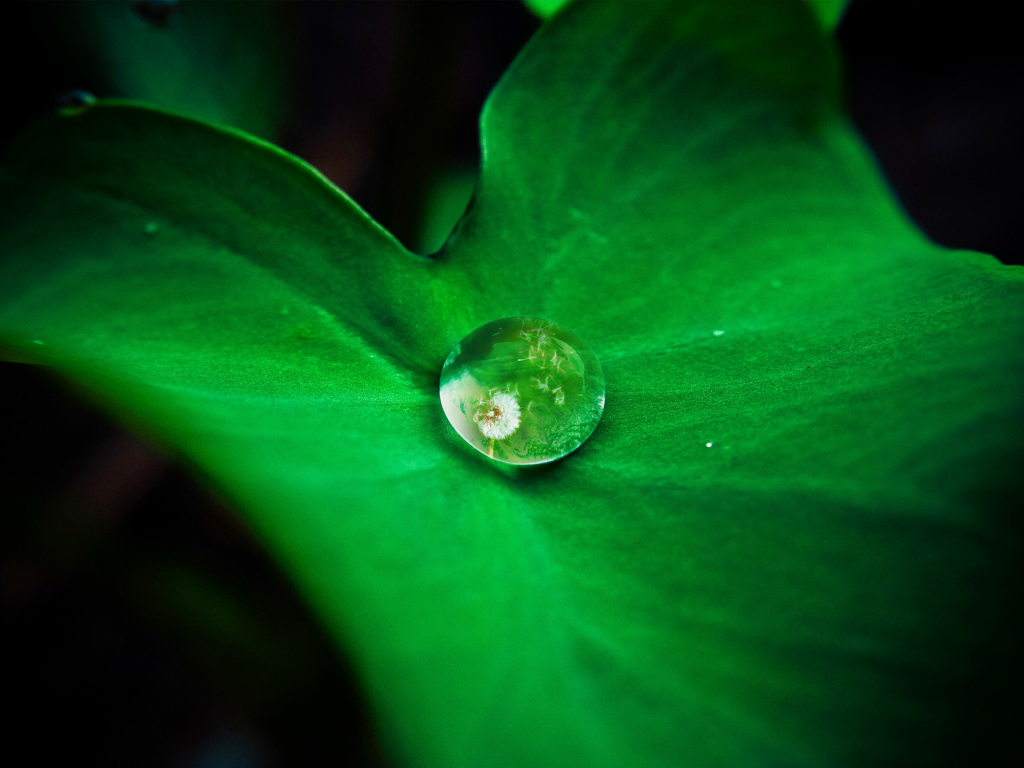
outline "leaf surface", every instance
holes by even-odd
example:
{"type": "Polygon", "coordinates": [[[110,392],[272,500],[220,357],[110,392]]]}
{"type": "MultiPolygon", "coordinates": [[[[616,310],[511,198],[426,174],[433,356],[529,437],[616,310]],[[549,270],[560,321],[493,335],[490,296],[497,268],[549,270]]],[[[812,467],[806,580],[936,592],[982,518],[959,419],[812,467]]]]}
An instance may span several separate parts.
{"type": "Polygon", "coordinates": [[[810,6],[824,29],[831,31],[839,24],[849,3],[849,0],[808,0],[810,6]]]}
{"type": "Polygon", "coordinates": [[[943,250],[925,241],[898,210],[838,108],[835,55],[807,7],[795,4],[591,4],[569,7],[539,32],[493,93],[482,116],[483,171],[474,202],[436,260],[411,255],[308,166],[261,141],[148,109],[111,103],[42,124],[12,147],[4,167],[0,327],[5,341],[64,370],[155,429],[230,492],[305,591],[363,674],[389,743],[405,763],[425,766],[938,765],[998,747],[1000,686],[1013,643],[1008,617],[1017,597],[1022,403],[1024,276],[984,255],[943,250]],[[567,459],[542,468],[512,469],[487,462],[449,428],[437,397],[438,373],[451,345],[486,321],[514,314],[545,316],[578,332],[600,355],[607,379],[606,417],[588,442],[567,459]]]}

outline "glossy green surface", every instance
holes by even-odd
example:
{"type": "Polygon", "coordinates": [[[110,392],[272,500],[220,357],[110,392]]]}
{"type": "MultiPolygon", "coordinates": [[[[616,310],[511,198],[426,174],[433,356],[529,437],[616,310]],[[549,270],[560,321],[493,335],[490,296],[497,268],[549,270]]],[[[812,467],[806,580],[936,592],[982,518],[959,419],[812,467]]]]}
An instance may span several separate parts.
{"type": "Polygon", "coordinates": [[[484,171],[473,204],[436,260],[413,256],[305,164],[246,136],[129,105],[107,105],[39,124],[9,149],[0,181],[0,336],[86,384],[113,408],[156,431],[226,489],[297,581],[360,671],[398,764],[421,766],[868,766],[984,763],[1000,747],[1017,661],[1024,405],[1024,274],[985,255],[943,250],[926,241],[904,218],[839,109],[835,55],[814,16],[803,5],[776,3],[571,5],[542,28],[492,94],[482,116],[484,171]],[[594,348],[605,370],[609,407],[592,437],[569,458],[537,469],[483,462],[449,427],[437,397],[441,366],[454,343],[489,320],[517,314],[563,319],[594,348]]]}
{"type": "Polygon", "coordinates": [[[440,398],[445,414],[454,429],[472,446],[490,458],[510,464],[533,465],[557,460],[575,450],[594,432],[605,406],[605,379],[598,359],[588,344],[564,326],[543,318],[519,316],[492,321],[474,330],[453,347],[445,362],[440,377],[440,398]]]}

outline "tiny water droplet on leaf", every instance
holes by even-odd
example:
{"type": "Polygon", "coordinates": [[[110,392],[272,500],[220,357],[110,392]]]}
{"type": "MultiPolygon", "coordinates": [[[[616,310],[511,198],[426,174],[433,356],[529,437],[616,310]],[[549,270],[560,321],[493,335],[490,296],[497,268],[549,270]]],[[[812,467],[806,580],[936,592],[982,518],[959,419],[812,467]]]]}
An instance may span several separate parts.
{"type": "Polygon", "coordinates": [[[98,102],[97,97],[91,93],[87,91],[79,89],[73,89],[60,93],[56,99],[56,105],[60,114],[64,116],[72,116],[80,114],[98,102]]]}
{"type": "Polygon", "coordinates": [[[440,381],[440,397],[447,418],[459,434],[477,450],[494,459],[511,464],[537,464],[553,461],[575,450],[592,434],[603,413],[605,394],[604,374],[595,353],[581,338],[565,327],[542,318],[519,316],[492,321],[476,329],[454,346],[444,365],[440,381]]]}

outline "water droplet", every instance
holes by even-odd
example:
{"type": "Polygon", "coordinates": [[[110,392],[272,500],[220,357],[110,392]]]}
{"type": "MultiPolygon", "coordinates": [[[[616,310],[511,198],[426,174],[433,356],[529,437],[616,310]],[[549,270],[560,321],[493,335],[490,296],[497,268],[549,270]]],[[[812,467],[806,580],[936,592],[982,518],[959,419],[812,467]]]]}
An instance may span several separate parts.
{"type": "Polygon", "coordinates": [[[145,233],[150,235],[154,234],[159,231],[160,225],[156,222],[148,222],[144,228],[145,233]]]}
{"type": "Polygon", "coordinates": [[[713,446],[713,442],[708,442],[707,444],[706,442],[706,447],[709,448],[713,446]]]}
{"type": "Polygon", "coordinates": [[[584,341],[564,326],[536,317],[518,316],[493,321],[476,329],[454,346],[444,365],[440,381],[440,396],[446,416],[456,430],[470,445],[491,458],[511,464],[538,464],[556,460],[576,449],[592,434],[602,416],[605,399],[604,375],[596,355],[584,341]]]}
{"type": "Polygon", "coordinates": [[[713,330],[713,335],[717,337],[722,335],[726,332],[723,330],[713,330]]]}
{"type": "Polygon", "coordinates": [[[178,6],[178,0],[139,0],[131,5],[135,13],[143,20],[157,27],[166,27],[178,6]]]}
{"type": "Polygon", "coordinates": [[[44,343],[42,340],[36,339],[31,341],[33,342],[31,343],[38,345],[44,345],[44,343]]]}
{"type": "Polygon", "coordinates": [[[97,97],[90,92],[78,89],[74,89],[63,92],[56,97],[56,105],[60,114],[66,116],[71,116],[78,115],[97,103],[97,97]]]}

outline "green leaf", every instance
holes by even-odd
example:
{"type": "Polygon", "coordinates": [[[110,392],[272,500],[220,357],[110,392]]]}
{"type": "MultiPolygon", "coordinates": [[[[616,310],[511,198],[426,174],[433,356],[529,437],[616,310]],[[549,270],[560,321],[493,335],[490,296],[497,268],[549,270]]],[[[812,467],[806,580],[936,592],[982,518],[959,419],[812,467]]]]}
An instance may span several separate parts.
{"type": "Polygon", "coordinates": [[[559,10],[570,2],[570,0],[522,0],[530,11],[540,18],[546,20],[555,15],[559,10]]]}
{"type": "Polygon", "coordinates": [[[35,358],[16,349],[0,344],[0,361],[27,364],[33,364],[37,362],[35,358]]]}
{"type": "Polygon", "coordinates": [[[1014,689],[1019,591],[1024,349],[1024,274],[985,255],[942,250],[926,241],[898,210],[838,107],[834,51],[805,5],[773,3],[639,4],[573,4],[541,29],[492,95],[482,116],[483,172],[472,205],[436,261],[411,255],[303,162],[243,135],[130,105],[102,105],[40,124],[9,151],[2,182],[0,333],[6,343],[44,358],[157,430],[233,496],[359,667],[390,746],[402,763],[420,766],[959,765],[992,757],[1006,736],[1001,697],[1014,689]],[[563,323],[584,337],[603,360],[608,396],[604,420],[584,447],[560,462],[533,470],[498,467],[464,444],[444,420],[437,395],[438,373],[451,345],[484,321],[527,312],[563,323]]]}
{"type": "MultiPolygon", "coordinates": [[[[831,31],[837,26],[850,0],[807,0],[812,10],[825,30],[831,31]]],[[[549,19],[570,2],[570,0],[523,0],[524,4],[538,17],[545,20],[549,19]]]]}
{"type": "Polygon", "coordinates": [[[828,31],[832,30],[837,26],[843,15],[850,0],[808,0],[812,10],[818,18],[823,28],[828,31]]]}
{"type": "Polygon", "coordinates": [[[472,197],[478,175],[477,168],[453,166],[442,170],[433,181],[428,192],[419,235],[417,239],[417,252],[423,254],[432,254],[440,250],[465,211],[472,197]]]}
{"type": "Polygon", "coordinates": [[[87,3],[64,3],[55,15],[65,43],[62,53],[97,85],[99,96],[144,100],[176,112],[217,123],[234,126],[263,137],[274,136],[284,113],[286,74],[280,31],[282,21],[279,7],[269,3],[211,2],[156,3],[112,2],[87,3]],[[148,20],[136,9],[141,6],[155,8],[158,15],[148,20]]]}

